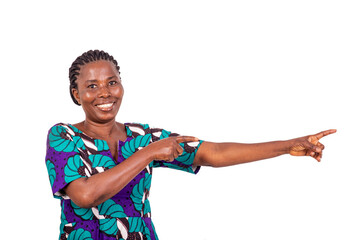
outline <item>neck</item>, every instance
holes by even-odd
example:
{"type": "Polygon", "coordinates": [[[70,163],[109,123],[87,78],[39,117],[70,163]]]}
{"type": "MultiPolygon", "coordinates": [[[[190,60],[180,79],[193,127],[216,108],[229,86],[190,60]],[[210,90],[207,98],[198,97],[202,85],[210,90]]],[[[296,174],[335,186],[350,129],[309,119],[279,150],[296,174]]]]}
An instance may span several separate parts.
{"type": "Polygon", "coordinates": [[[83,125],[86,130],[103,138],[109,137],[114,131],[115,133],[117,129],[118,131],[118,127],[116,123],[115,119],[105,123],[97,123],[87,119],[83,122],[83,125]]]}

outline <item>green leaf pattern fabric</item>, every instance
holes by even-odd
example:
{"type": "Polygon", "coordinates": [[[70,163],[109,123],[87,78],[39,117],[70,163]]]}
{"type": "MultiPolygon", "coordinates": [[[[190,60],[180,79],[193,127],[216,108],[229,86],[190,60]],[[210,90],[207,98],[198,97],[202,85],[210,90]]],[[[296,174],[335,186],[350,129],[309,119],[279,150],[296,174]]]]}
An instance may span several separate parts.
{"type": "Polygon", "coordinates": [[[115,164],[113,160],[110,157],[99,154],[89,155],[89,160],[91,161],[93,169],[94,168],[102,168],[103,170],[105,169],[109,169],[115,166],[115,164]]]}
{"type": "Polygon", "coordinates": [[[92,236],[91,238],[91,234],[90,232],[85,230],[81,228],[71,232],[67,238],[67,239],[72,240],[93,240],[92,236]]]}
{"type": "Polygon", "coordinates": [[[100,215],[106,217],[120,218],[127,217],[121,205],[117,204],[111,199],[108,200],[98,206],[98,210],[100,215]]]}
{"type": "Polygon", "coordinates": [[[139,136],[126,143],[122,148],[121,150],[124,158],[126,159],[129,157],[138,150],[146,146],[150,143],[151,138],[151,134],[147,134],[143,136],[139,136]]]}
{"type": "Polygon", "coordinates": [[[135,208],[139,213],[140,211],[142,217],[150,212],[150,205],[146,195],[149,191],[151,184],[152,175],[148,173],[146,173],[144,178],[142,178],[138,184],[134,186],[134,187],[132,191],[131,198],[134,203],[135,208]],[[142,197],[145,195],[145,198],[142,197]]]}
{"type": "Polygon", "coordinates": [[[56,178],[56,173],[54,164],[49,160],[47,160],[46,163],[47,171],[48,169],[49,178],[51,186],[52,187],[54,182],[56,178]]]}
{"type": "Polygon", "coordinates": [[[65,179],[66,183],[69,183],[86,175],[82,175],[79,171],[80,168],[84,166],[83,162],[81,159],[80,155],[76,155],[74,156],[69,158],[64,170],[65,175],[65,179]]]}
{"type": "Polygon", "coordinates": [[[106,142],[106,141],[98,139],[96,139],[94,140],[95,146],[96,146],[98,151],[104,151],[109,150],[109,148],[106,142]]]}
{"type": "Polygon", "coordinates": [[[73,202],[71,200],[71,205],[74,211],[74,213],[82,219],[85,220],[92,220],[94,216],[94,214],[92,208],[82,208],[78,206],[73,202]]]}
{"type": "Polygon", "coordinates": [[[54,148],[56,151],[65,152],[70,152],[77,151],[78,146],[79,147],[83,147],[83,143],[81,143],[81,139],[79,136],[73,135],[72,136],[71,132],[76,133],[78,133],[78,130],[67,126],[57,125],[52,128],[50,133],[49,136],[49,140],[50,146],[54,148]]]}

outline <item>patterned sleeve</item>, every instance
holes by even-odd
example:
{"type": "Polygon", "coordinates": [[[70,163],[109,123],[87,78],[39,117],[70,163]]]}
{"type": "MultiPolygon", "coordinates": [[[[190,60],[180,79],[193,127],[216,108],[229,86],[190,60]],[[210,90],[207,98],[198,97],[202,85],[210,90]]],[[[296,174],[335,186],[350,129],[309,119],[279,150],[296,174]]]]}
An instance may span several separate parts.
{"type": "MultiPolygon", "coordinates": [[[[202,140],[198,142],[188,142],[180,143],[180,144],[184,151],[183,151],[182,155],[181,155],[173,161],[172,162],[158,161],[154,161],[153,163],[153,167],[166,167],[179,170],[185,171],[190,173],[197,174],[200,169],[200,166],[194,166],[193,163],[194,159],[199,148],[203,141],[202,140]]],[[[177,136],[180,134],[172,133],[170,132],[160,128],[152,128],[151,131],[152,138],[152,142],[153,142],[169,137],[173,136],[177,136]]]]}
{"type": "Polygon", "coordinates": [[[64,192],[63,189],[66,185],[75,180],[82,177],[86,177],[85,168],[82,160],[81,159],[79,150],[83,147],[83,142],[80,137],[76,135],[77,130],[69,125],[61,124],[55,124],[49,131],[47,140],[46,165],[53,194],[55,198],[60,198],[69,199],[64,192]]]}

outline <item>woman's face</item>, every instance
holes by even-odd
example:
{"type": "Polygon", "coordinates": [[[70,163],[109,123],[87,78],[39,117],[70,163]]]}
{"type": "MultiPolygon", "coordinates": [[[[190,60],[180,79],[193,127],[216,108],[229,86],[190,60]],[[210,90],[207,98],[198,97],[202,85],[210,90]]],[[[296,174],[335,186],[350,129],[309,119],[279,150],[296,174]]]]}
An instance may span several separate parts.
{"type": "Polygon", "coordinates": [[[124,91],[119,74],[119,73],[113,63],[105,60],[101,60],[88,63],[81,67],[77,80],[77,89],[72,89],[72,92],[77,101],[81,104],[86,115],[86,119],[94,122],[103,123],[114,120],[120,107],[124,91]]]}

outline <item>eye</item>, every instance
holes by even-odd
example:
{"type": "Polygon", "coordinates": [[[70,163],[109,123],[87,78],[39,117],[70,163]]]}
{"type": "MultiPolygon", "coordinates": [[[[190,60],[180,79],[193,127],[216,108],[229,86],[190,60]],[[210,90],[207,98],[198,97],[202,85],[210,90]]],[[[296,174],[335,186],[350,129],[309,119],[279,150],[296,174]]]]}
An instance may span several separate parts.
{"type": "Polygon", "coordinates": [[[92,88],[90,89],[96,88],[96,84],[91,84],[86,87],[88,88],[92,88]]]}
{"type": "Polygon", "coordinates": [[[110,81],[109,84],[111,86],[118,84],[117,83],[117,81],[110,81]]]}

